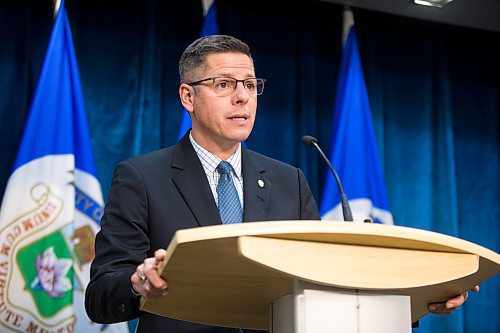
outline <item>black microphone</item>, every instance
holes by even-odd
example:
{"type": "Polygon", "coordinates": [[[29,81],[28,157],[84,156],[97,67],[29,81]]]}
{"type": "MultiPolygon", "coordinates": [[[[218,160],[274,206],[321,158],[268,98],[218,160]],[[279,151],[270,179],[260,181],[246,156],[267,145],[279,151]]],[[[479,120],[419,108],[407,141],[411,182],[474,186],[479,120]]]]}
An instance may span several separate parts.
{"type": "Polygon", "coordinates": [[[325,161],[332,172],[338,186],[341,197],[342,209],[344,221],[353,221],[352,213],[346,196],[337,173],[329,160],[317,143],[317,139],[308,135],[302,136],[302,142],[309,148],[315,147],[325,161]]]}

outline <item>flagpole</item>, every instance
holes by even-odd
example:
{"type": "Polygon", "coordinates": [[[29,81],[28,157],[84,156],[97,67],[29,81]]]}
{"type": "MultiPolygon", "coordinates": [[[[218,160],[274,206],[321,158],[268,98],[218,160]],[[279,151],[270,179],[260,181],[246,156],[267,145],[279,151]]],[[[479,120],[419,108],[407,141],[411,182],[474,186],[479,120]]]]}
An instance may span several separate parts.
{"type": "MultiPolygon", "coordinates": [[[[73,250],[72,254],[73,264],[73,271],[76,277],[76,278],[81,286],[85,286],[85,279],[77,258],[73,250]]],[[[60,8],[61,4],[61,0],[53,0],[53,21],[56,18],[60,8]]],[[[73,244],[68,244],[69,246],[73,246],[73,244]]]]}
{"type": "MultiPolygon", "coordinates": [[[[73,272],[79,284],[82,289],[83,292],[86,284],[84,276],[80,265],[77,257],[76,256],[74,250],[70,253],[72,254],[73,266],[73,272]]],[[[56,18],[58,13],[61,6],[61,1],[63,0],[53,0],[53,20],[55,21],[56,18]]],[[[69,247],[73,247],[75,245],[73,244],[68,244],[69,247]]]]}

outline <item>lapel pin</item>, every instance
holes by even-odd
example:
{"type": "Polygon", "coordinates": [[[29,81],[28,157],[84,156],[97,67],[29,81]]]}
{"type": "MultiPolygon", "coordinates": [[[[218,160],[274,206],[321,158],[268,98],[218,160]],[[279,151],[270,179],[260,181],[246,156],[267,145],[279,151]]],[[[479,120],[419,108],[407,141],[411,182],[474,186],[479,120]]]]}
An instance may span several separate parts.
{"type": "Polygon", "coordinates": [[[264,186],[264,181],[260,179],[259,178],[258,183],[259,187],[263,188],[264,186]]]}

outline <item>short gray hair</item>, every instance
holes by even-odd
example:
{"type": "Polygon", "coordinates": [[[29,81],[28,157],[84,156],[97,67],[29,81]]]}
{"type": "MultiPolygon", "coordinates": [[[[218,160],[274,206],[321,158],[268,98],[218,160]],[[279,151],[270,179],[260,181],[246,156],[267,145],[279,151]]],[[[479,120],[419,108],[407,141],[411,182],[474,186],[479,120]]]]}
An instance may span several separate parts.
{"type": "Polygon", "coordinates": [[[224,53],[241,53],[247,55],[253,63],[249,46],[244,42],[234,37],[226,35],[212,35],[197,39],[186,48],[181,57],[179,63],[179,74],[181,83],[188,83],[200,78],[194,78],[201,71],[202,71],[205,65],[206,57],[211,54],[224,53]]]}

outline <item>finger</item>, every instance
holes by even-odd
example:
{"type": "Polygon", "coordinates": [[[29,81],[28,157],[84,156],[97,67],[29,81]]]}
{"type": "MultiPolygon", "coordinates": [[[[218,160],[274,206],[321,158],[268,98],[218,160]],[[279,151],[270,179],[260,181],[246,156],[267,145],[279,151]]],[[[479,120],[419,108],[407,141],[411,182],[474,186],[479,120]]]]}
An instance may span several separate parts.
{"type": "Polygon", "coordinates": [[[448,308],[446,307],[446,303],[442,302],[444,303],[435,303],[429,304],[428,308],[431,313],[438,315],[447,315],[457,309],[455,308],[448,308]]]}
{"type": "Polygon", "coordinates": [[[444,303],[433,303],[428,305],[428,308],[430,312],[438,314],[446,309],[444,303]]]}
{"type": "Polygon", "coordinates": [[[144,274],[140,274],[139,277],[139,282],[140,284],[144,284],[148,281],[146,276],[144,274]]]}
{"type": "Polygon", "coordinates": [[[432,313],[436,315],[443,316],[451,314],[452,312],[456,310],[457,309],[443,309],[443,310],[432,312],[432,313]]]}
{"type": "Polygon", "coordinates": [[[155,251],[155,258],[157,262],[159,262],[163,260],[167,253],[166,250],[162,249],[159,249],[155,251]]]}
{"type": "Polygon", "coordinates": [[[479,292],[480,288],[479,285],[474,286],[472,289],[471,287],[471,291],[475,292],[479,292]]]}
{"type": "Polygon", "coordinates": [[[454,298],[447,301],[446,302],[446,308],[449,309],[455,309],[461,306],[465,301],[468,296],[468,293],[466,292],[454,298]]]}
{"type": "Polygon", "coordinates": [[[134,291],[144,296],[144,288],[143,284],[144,284],[146,279],[145,278],[144,273],[143,275],[142,271],[142,270],[139,265],[133,275],[132,273],[131,279],[132,287],[134,291]]]}
{"type": "Polygon", "coordinates": [[[167,282],[161,278],[158,272],[157,267],[157,263],[155,258],[147,258],[144,262],[144,274],[152,288],[151,287],[149,291],[155,294],[158,293],[152,289],[159,289],[158,295],[163,293],[161,292],[167,289],[167,282]]]}
{"type": "Polygon", "coordinates": [[[137,266],[136,270],[134,274],[135,276],[135,280],[140,283],[141,282],[143,282],[144,272],[144,264],[140,264],[142,265],[137,266]]]}
{"type": "Polygon", "coordinates": [[[148,280],[143,284],[143,292],[144,290],[143,296],[145,296],[147,298],[155,298],[166,295],[168,291],[157,288],[148,280]]]}
{"type": "Polygon", "coordinates": [[[158,288],[147,278],[145,274],[139,273],[134,275],[139,276],[133,279],[137,281],[138,281],[135,285],[140,287],[136,288],[135,288],[143,297],[148,298],[155,298],[161,296],[166,295],[166,290],[164,290],[160,288],[158,288]]]}

